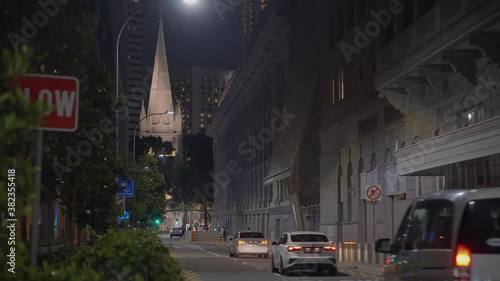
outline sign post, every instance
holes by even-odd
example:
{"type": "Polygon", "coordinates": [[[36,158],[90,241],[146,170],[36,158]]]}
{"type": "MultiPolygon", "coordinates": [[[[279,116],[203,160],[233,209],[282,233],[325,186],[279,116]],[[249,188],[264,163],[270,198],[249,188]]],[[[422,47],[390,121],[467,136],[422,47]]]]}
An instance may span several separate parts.
{"type": "Polygon", "coordinates": [[[43,118],[44,124],[37,128],[37,132],[35,152],[35,186],[36,192],[33,207],[33,213],[31,237],[31,257],[30,261],[31,265],[36,266],[39,234],[40,199],[43,141],[43,131],[49,131],[72,132],[76,131],[78,124],[79,81],[74,77],[70,77],[50,75],[24,75],[19,78],[19,84],[25,95],[25,97],[34,102],[41,102],[49,105],[50,109],[43,118]]]}
{"type": "Polygon", "coordinates": [[[366,193],[367,199],[371,201],[373,203],[371,204],[376,204],[381,198],[382,193],[380,185],[367,185],[366,188],[366,193]]]}

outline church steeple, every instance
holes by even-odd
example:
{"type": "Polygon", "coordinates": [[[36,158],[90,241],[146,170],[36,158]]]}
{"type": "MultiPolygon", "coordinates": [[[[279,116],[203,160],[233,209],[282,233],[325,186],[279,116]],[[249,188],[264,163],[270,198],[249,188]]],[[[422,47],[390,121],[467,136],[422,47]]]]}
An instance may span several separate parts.
{"type": "Polygon", "coordinates": [[[172,94],[169,75],[163,30],[163,23],[160,14],[159,28],[151,86],[147,111],[144,108],[144,102],[141,114],[141,119],[145,118],[141,123],[141,137],[148,136],[160,136],[163,141],[169,141],[173,144],[178,156],[181,150],[182,128],[182,116],[181,112],[174,112],[179,109],[174,107],[172,94]],[[170,114],[164,114],[168,112],[170,114]]]}
{"type": "MultiPolygon", "coordinates": [[[[164,40],[162,19],[159,23],[159,30],[153,72],[148,109],[148,114],[156,113],[173,112],[174,110],[171,87],[170,88],[170,83],[167,59],[164,40]]],[[[163,115],[159,116],[147,117],[152,119],[152,125],[161,124],[170,124],[169,120],[170,116],[163,115]]]]}

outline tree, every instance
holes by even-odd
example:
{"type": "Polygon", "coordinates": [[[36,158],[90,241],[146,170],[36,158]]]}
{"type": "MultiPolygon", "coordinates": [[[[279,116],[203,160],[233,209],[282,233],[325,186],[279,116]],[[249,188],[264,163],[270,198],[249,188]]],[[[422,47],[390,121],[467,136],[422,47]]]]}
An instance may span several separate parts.
{"type": "Polygon", "coordinates": [[[150,136],[142,137],[136,136],[136,148],[135,150],[136,154],[136,158],[143,155],[150,153],[157,156],[160,155],[171,155],[175,150],[171,142],[167,141],[162,141],[162,138],[158,136],[150,136]]]}
{"type": "MultiPolygon", "coordinates": [[[[59,197],[71,222],[76,222],[78,227],[82,227],[90,223],[97,233],[104,233],[108,228],[116,226],[118,211],[114,198],[119,188],[116,178],[124,174],[124,161],[116,154],[116,137],[115,132],[116,118],[113,106],[116,101],[110,73],[99,59],[96,41],[96,18],[90,14],[76,17],[68,17],[63,13],[59,13],[50,20],[45,28],[39,30],[39,34],[36,44],[36,64],[42,73],[72,76],[79,80],[80,90],[78,130],[73,133],[47,133],[45,139],[43,182],[49,196],[55,186],[59,186],[59,197]]],[[[69,228],[70,236],[73,230],[69,228]]]]}
{"type": "MultiPolygon", "coordinates": [[[[1,50],[0,77],[0,136],[0,160],[0,166],[4,174],[0,178],[0,184],[4,187],[0,191],[0,207],[6,219],[10,218],[11,211],[15,211],[14,217],[18,219],[17,225],[23,226],[24,217],[28,211],[27,205],[34,197],[34,169],[33,160],[30,156],[34,151],[33,134],[34,130],[39,123],[46,107],[38,103],[32,103],[27,99],[17,83],[17,78],[29,70],[32,52],[26,48],[22,48],[20,52],[16,54],[6,50],[1,50]],[[14,210],[7,209],[13,205],[7,198],[16,198],[14,210]]],[[[0,280],[16,280],[25,279],[29,261],[25,251],[23,240],[26,241],[25,233],[21,233],[21,237],[17,237],[15,244],[16,274],[8,273],[8,258],[6,254],[10,254],[11,243],[0,243],[0,252],[7,253],[0,256],[0,280]]],[[[9,236],[6,220],[2,218],[0,222],[0,236],[5,237],[6,241],[9,236]]]]}
{"type": "Polygon", "coordinates": [[[129,176],[135,180],[135,184],[134,197],[128,198],[126,202],[127,208],[130,214],[132,224],[136,225],[139,221],[138,227],[150,226],[155,223],[157,219],[162,220],[165,214],[166,204],[166,200],[165,196],[167,192],[167,188],[163,174],[160,172],[156,158],[149,156],[142,156],[134,167],[134,169],[129,176]]]}
{"type": "Polygon", "coordinates": [[[213,202],[213,179],[211,175],[213,171],[213,162],[212,139],[203,132],[193,135],[189,135],[183,138],[183,153],[184,159],[176,161],[173,166],[171,193],[175,202],[186,204],[202,204],[204,211],[205,226],[209,220],[209,216],[207,207],[208,203],[213,202]]]}

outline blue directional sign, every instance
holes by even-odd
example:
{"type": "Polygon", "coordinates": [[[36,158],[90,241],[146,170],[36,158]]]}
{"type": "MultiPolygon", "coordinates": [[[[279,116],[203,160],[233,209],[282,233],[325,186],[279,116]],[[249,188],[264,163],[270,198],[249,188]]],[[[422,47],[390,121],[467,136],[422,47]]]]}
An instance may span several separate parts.
{"type": "Polygon", "coordinates": [[[123,189],[116,195],[119,197],[133,197],[134,195],[134,181],[133,179],[125,180],[119,179],[118,182],[121,188],[123,189]]]}
{"type": "Polygon", "coordinates": [[[128,210],[127,212],[126,210],[123,216],[118,216],[118,220],[120,221],[127,220],[130,218],[128,210]]]}

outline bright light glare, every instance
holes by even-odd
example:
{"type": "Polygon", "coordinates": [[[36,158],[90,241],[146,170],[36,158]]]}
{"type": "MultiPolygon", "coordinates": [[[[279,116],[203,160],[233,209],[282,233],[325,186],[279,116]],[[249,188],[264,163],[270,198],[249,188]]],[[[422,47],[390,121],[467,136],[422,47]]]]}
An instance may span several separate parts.
{"type": "Polygon", "coordinates": [[[193,4],[198,2],[198,0],[183,0],[183,2],[189,4],[193,4]]]}

